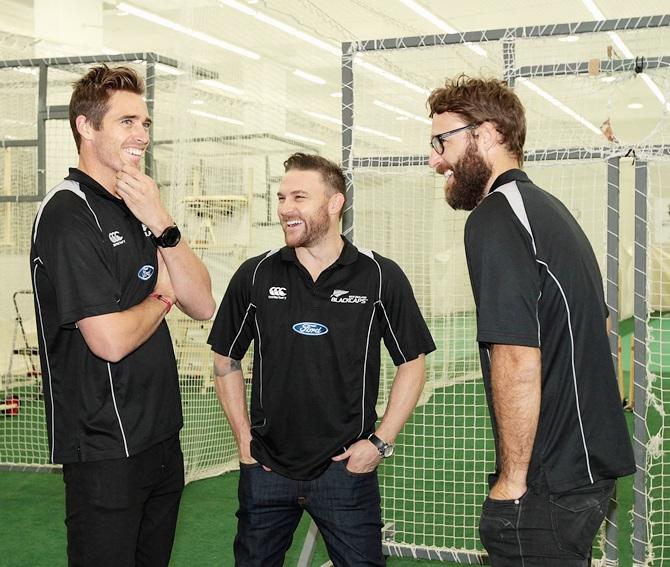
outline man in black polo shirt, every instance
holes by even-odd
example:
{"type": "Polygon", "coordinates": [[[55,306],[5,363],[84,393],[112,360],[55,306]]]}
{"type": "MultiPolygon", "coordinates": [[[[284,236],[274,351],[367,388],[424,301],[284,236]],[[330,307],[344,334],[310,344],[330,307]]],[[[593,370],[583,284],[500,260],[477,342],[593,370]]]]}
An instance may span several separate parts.
{"type": "Polygon", "coordinates": [[[589,564],[592,541],[604,517],[616,478],[635,472],[635,463],[621,405],[606,331],[607,309],[604,300],[602,278],[592,248],[577,222],[561,202],[533,184],[521,169],[526,128],[524,109],[515,94],[501,81],[459,77],[434,90],[429,99],[432,130],[430,166],[445,177],[445,198],[454,209],[474,210],[465,224],[465,246],[471,282],[477,308],[477,325],[482,367],[496,445],[496,472],[490,478],[490,491],[480,518],[480,536],[493,566],[581,566],[589,564]]]}
{"type": "Polygon", "coordinates": [[[278,212],[287,246],[247,260],[234,275],[221,304],[209,340],[214,352],[217,393],[237,440],[240,457],[238,532],[235,541],[236,565],[247,567],[267,567],[281,565],[304,508],[313,517],[323,536],[332,561],[336,566],[382,565],[380,498],[376,470],[381,458],[391,456],[394,440],[415,406],[424,383],[424,355],[436,349],[405,276],[395,263],[369,250],[358,249],[339,234],[339,221],[345,200],[345,182],[340,167],[322,157],[296,153],[284,163],[286,171],[278,192],[278,212]],[[388,404],[379,427],[375,429],[382,338],[397,368],[388,404]],[[245,389],[240,363],[253,339],[254,351],[250,418],[247,411],[245,389]]]}
{"type": "Polygon", "coordinates": [[[79,167],[47,194],[39,208],[32,232],[31,263],[51,460],[64,466],[69,566],[168,566],[183,483],[183,460],[178,438],[182,419],[176,362],[165,317],[173,304],[195,319],[210,319],[215,309],[208,272],[186,244],[161,202],[156,184],[138,168],[149,141],[148,128],[150,124],[142,81],[131,68],[109,68],[105,65],[93,68],[75,84],[70,104],[70,122],[79,153],[79,167]]]}

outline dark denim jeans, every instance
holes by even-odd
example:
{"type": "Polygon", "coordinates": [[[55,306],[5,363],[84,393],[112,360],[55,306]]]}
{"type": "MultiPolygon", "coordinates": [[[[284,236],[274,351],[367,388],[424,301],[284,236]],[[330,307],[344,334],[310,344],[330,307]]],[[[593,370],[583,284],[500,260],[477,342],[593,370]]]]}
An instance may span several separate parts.
{"type": "Polygon", "coordinates": [[[518,500],[492,500],[488,497],[483,504],[479,528],[480,538],[489,555],[491,567],[584,567],[590,565],[593,540],[606,514],[615,486],[615,480],[607,479],[566,492],[550,494],[545,488],[531,489],[518,500]]]}
{"type": "Polygon", "coordinates": [[[333,462],[321,476],[311,481],[292,480],[273,472],[266,472],[260,464],[250,465],[240,464],[238,528],[234,546],[237,567],[268,567],[281,566],[303,512],[307,511],[314,520],[324,539],[329,556],[335,567],[382,566],[386,564],[382,551],[380,496],[376,471],[366,474],[352,474],[346,468],[346,462],[333,462]]]}

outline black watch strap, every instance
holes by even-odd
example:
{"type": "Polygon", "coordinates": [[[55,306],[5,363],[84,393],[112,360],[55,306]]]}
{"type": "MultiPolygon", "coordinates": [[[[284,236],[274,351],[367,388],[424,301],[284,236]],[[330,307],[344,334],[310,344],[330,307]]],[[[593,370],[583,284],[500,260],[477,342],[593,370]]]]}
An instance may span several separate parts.
{"type": "Polygon", "coordinates": [[[151,235],[151,239],[157,247],[167,248],[176,246],[180,241],[181,237],[181,233],[179,229],[176,224],[175,224],[168,227],[162,232],[160,236],[151,235]]]}
{"type": "Polygon", "coordinates": [[[375,445],[379,452],[381,457],[384,458],[390,457],[394,451],[394,444],[385,442],[373,433],[368,436],[368,440],[375,445]]]}

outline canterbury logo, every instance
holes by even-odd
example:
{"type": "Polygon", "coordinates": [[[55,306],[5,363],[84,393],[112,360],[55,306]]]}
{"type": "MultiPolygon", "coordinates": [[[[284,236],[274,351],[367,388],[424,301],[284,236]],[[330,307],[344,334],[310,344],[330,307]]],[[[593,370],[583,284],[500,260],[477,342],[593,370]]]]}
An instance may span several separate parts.
{"type": "Polygon", "coordinates": [[[274,286],[269,288],[268,293],[268,298],[271,299],[285,300],[287,296],[286,289],[285,287],[274,286]]]}
{"type": "Polygon", "coordinates": [[[348,290],[334,289],[331,295],[330,301],[336,303],[348,303],[365,304],[368,300],[367,296],[353,295],[347,295],[350,293],[348,290]]]}
{"type": "Polygon", "coordinates": [[[112,243],[114,247],[125,243],[125,238],[121,235],[120,235],[119,231],[113,231],[108,234],[109,239],[112,243]]]}

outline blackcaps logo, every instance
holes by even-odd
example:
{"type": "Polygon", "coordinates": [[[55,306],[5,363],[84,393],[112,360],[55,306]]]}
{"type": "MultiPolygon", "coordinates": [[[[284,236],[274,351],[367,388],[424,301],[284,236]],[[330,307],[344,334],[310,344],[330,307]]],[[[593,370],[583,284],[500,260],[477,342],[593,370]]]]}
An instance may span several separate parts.
{"type": "Polygon", "coordinates": [[[268,293],[268,299],[286,300],[287,296],[286,288],[284,287],[274,286],[269,288],[268,293]]]}
{"type": "Polygon", "coordinates": [[[149,265],[143,265],[139,270],[137,274],[138,278],[142,280],[146,281],[150,279],[154,273],[155,269],[153,266],[149,265]]]}
{"type": "Polygon", "coordinates": [[[348,295],[350,292],[347,290],[336,289],[331,293],[330,301],[336,303],[350,303],[365,304],[368,300],[367,296],[353,295],[348,295]]]}
{"type": "Polygon", "coordinates": [[[299,334],[307,336],[319,336],[328,333],[328,328],[324,325],[319,323],[313,322],[301,322],[293,325],[292,327],[293,331],[299,334]]]}

